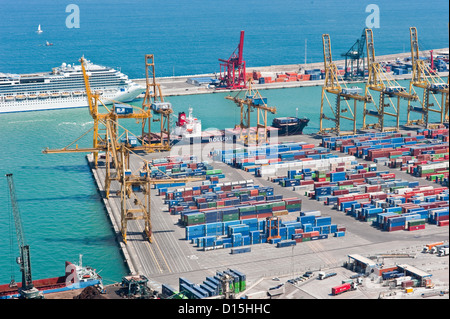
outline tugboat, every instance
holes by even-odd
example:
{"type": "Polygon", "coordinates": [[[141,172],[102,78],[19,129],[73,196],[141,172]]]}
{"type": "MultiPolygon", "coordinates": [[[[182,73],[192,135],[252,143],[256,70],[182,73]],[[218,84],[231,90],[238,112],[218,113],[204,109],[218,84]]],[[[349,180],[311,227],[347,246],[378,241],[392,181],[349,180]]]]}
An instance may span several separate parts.
{"type": "Polygon", "coordinates": [[[280,136],[299,135],[303,134],[303,130],[308,124],[310,120],[306,117],[302,118],[292,117],[281,117],[273,119],[272,127],[278,128],[278,135],[280,136]]]}

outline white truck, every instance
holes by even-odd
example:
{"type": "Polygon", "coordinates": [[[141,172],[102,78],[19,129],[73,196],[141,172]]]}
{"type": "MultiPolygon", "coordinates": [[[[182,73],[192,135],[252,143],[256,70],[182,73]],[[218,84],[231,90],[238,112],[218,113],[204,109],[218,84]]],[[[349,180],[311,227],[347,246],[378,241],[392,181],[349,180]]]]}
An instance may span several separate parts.
{"type": "Polygon", "coordinates": [[[439,257],[444,256],[448,256],[449,254],[449,247],[443,247],[445,248],[441,248],[438,253],[438,255],[439,257]]]}
{"type": "Polygon", "coordinates": [[[449,244],[440,244],[442,245],[437,245],[433,247],[432,248],[430,252],[433,254],[437,254],[442,249],[448,248],[449,246],[449,244]]]}

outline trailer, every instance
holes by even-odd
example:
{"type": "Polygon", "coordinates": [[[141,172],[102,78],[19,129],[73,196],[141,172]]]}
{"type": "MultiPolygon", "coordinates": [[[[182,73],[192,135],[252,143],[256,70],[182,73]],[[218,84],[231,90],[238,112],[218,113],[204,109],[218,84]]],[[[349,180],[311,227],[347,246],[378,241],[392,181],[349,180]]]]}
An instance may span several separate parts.
{"type": "Polygon", "coordinates": [[[332,287],[331,292],[332,295],[334,296],[338,295],[347,291],[356,290],[356,287],[354,283],[353,282],[351,283],[345,283],[341,285],[334,287],[332,287]]]}
{"type": "Polygon", "coordinates": [[[327,278],[332,277],[337,275],[338,274],[334,272],[330,273],[320,272],[318,274],[318,279],[323,280],[327,278]]]}
{"type": "Polygon", "coordinates": [[[424,247],[422,252],[427,253],[427,252],[431,252],[432,248],[439,245],[443,245],[445,243],[441,242],[434,242],[436,243],[428,244],[425,246],[424,247]]]}
{"type": "Polygon", "coordinates": [[[449,254],[449,247],[444,247],[446,248],[441,248],[439,251],[438,256],[440,257],[444,256],[448,256],[449,254]]]}
{"type": "Polygon", "coordinates": [[[449,246],[449,244],[440,244],[442,245],[437,245],[432,248],[430,252],[430,253],[434,254],[439,253],[440,250],[443,249],[448,248],[449,246]]]}

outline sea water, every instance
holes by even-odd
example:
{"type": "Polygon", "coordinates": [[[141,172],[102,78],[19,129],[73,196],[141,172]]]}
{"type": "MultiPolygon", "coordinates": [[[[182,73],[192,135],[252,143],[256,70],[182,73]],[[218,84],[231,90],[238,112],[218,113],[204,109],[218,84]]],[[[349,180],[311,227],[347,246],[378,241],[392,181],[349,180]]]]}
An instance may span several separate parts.
{"type": "MultiPolygon", "coordinates": [[[[252,1],[229,0],[225,7],[216,2],[196,0],[136,1],[103,0],[99,1],[77,0],[70,1],[80,7],[80,28],[66,28],[66,19],[69,14],[65,10],[69,2],[40,0],[1,1],[0,18],[0,72],[25,73],[48,71],[64,62],[75,63],[83,55],[95,63],[118,67],[132,78],[144,78],[144,54],[155,54],[157,76],[183,75],[218,72],[218,58],[228,58],[237,45],[240,30],[245,30],[244,56],[248,66],[257,66],[304,63],[305,57],[305,40],[307,40],[307,62],[320,62],[322,58],[321,33],[330,33],[332,40],[332,50],[335,60],[359,38],[368,15],[364,10],[373,1],[337,1],[331,0],[301,1],[288,0],[282,2],[266,0],[252,1]],[[35,33],[39,23],[44,31],[40,36],[35,33]],[[45,46],[45,41],[53,42],[54,46],[45,46]]],[[[93,123],[86,108],[9,114],[0,114],[0,268],[0,283],[9,283],[12,274],[18,282],[21,277],[15,258],[19,253],[11,210],[5,173],[13,173],[26,241],[31,247],[31,262],[33,279],[64,275],[64,261],[78,262],[78,254],[83,254],[83,263],[96,268],[108,283],[119,281],[128,271],[121,255],[109,220],[83,153],[61,154],[42,154],[46,146],[52,149],[65,147],[91,128],[93,123]]],[[[393,1],[380,0],[380,29],[374,29],[375,47],[378,55],[409,51],[409,26],[418,27],[421,47],[425,49],[448,47],[448,2],[434,1],[433,6],[421,1],[393,1]]],[[[226,93],[168,97],[176,113],[193,107],[195,116],[202,120],[202,128],[230,128],[239,123],[240,111],[233,102],[225,99],[226,93]]],[[[318,132],[321,86],[299,88],[262,90],[261,94],[268,98],[268,105],[277,107],[277,114],[269,116],[269,121],[278,116],[304,116],[311,119],[304,134],[318,132]]],[[[79,142],[79,147],[91,146],[90,134],[79,142]]],[[[342,130],[352,129],[344,120],[342,130]]],[[[409,81],[400,81],[401,85],[408,87],[409,81]]],[[[385,124],[391,127],[395,123],[390,120],[385,124]]],[[[132,103],[139,106],[143,100],[138,100],[132,103]]],[[[406,108],[402,106],[401,113],[406,115],[406,108]]]]}

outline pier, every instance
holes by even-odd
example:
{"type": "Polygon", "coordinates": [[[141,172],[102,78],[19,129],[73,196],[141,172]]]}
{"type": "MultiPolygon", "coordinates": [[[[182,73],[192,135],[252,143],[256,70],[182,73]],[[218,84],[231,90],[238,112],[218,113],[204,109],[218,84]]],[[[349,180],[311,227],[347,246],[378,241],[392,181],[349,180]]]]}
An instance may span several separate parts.
{"type": "MultiPolygon", "coordinates": [[[[215,78],[217,73],[205,73],[207,74],[189,75],[166,77],[156,77],[165,96],[172,96],[229,92],[231,90],[210,88],[203,85],[199,86],[188,83],[188,79],[193,78],[199,78],[206,77],[215,78]]],[[[273,79],[278,73],[293,72],[304,72],[305,70],[320,69],[324,68],[324,61],[306,64],[276,65],[256,67],[246,67],[247,74],[254,71],[260,72],[266,76],[271,76],[273,79]]],[[[263,84],[254,83],[252,86],[258,90],[316,86],[321,86],[324,80],[311,80],[309,81],[275,82],[263,84]]],[[[403,63],[405,58],[410,58],[411,52],[400,53],[387,55],[381,55],[376,57],[376,61],[381,62],[394,62],[399,60],[403,63]]],[[[411,74],[403,74],[401,75],[392,75],[395,80],[411,80],[411,74]]],[[[433,49],[433,51],[437,56],[441,53],[448,55],[449,48],[433,49]]],[[[344,67],[346,60],[338,60],[334,63],[339,67],[344,67]]],[[[133,79],[133,81],[145,87],[145,78],[143,79],[133,79]]],[[[430,56],[429,51],[421,51],[421,56],[430,56]]],[[[440,77],[448,76],[448,71],[439,73],[440,77]]],[[[364,81],[357,81],[351,83],[364,83],[364,81]]],[[[138,97],[143,99],[143,94],[138,97]]]]}
{"type": "MultiPolygon", "coordinates": [[[[91,166],[99,192],[103,196],[106,209],[121,249],[131,274],[141,274],[147,277],[152,288],[160,291],[162,283],[178,288],[178,277],[185,277],[194,282],[201,282],[208,276],[214,275],[217,270],[234,267],[246,274],[248,286],[264,283],[268,285],[273,277],[285,276],[323,269],[341,269],[349,254],[374,255],[386,252],[409,250],[413,247],[421,247],[425,241],[448,240],[448,227],[428,227],[420,232],[420,236],[416,236],[416,232],[382,232],[366,223],[350,218],[343,213],[306,196],[304,192],[296,191],[291,187],[281,187],[269,181],[267,177],[258,177],[246,171],[233,168],[222,162],[213,162],[203,155],[202,160],[210,161],[215,169],[221,169],[225,177],[221,183],[245,180],[253,180],[256,186],[274,186],[274,193],[288,198],[297,197],[302,199],[302,211],[320,210],[323,216],[331,216],[334,223],[345,226],[347,235],[341,238],[332,237],[322,241],[313,241],[299,244],[292,248],[279,249],[270,244],[251,245],[251,253],[234,255],[229,249],[204,250],[195,246],[185,238],[185,228],[178,224],[179,215],[171,215],[163,201],[164,196],[157,196],[157,190],[152,189],[151,200],[151,219],[153,227],[153,242],[151,243],[143,236],[144,224],[142,220],[128,222],[127,244],[122,243],[120,230],[121,210],[120,196],[115,195],[120,189],[119,183],[114,181],[111,185],[110,199],[104,198],[104,185],[105,169],[100,161],[97,170],[92,167],[92,156],[88,154],[87,159],[91,166]]],[[[170,155],[165,152],[130,157],[130,167],[133,171],[142,167],[142,157],[148,160],[170,155]]],[[[317,145],[321,141],[314,135],[279,137],[279,142],[305,142],[317,145]]],[[[391,169],[399,179],[416,182],[419,179],[397,169],[391,169]]],[[[200,154],[202,150],[207,151],[222,145],[210,143],[196,146],[195,154],[200,154]]],[[[294,220],[300,213],[294,213],[284,216],[282,220],[294,220]]],[[[309,297],[314,296],[320,287],[314,287],[306,292],[309,297]]],[[[434,182],[420,178],[420,184],[436,186],[434,182]]],[[[176,145],[169,154],[182,154],[176,145]]],[[[376,164],[378,170],[387,170],[387,166],[376,164]]],[[[201,182],[191,182],[186,187],[201,185],[201,182]]],[[[291,297],[296,299],[296,292],[292,292],[291,297]]],[[[343,157],[341,152],[332,152],[343,157]]],[[[356,159],[360,162],[368,162],[361,159],[356,159]]],[[[306,291],[299,291],[303,296],[306,291]]]]}

